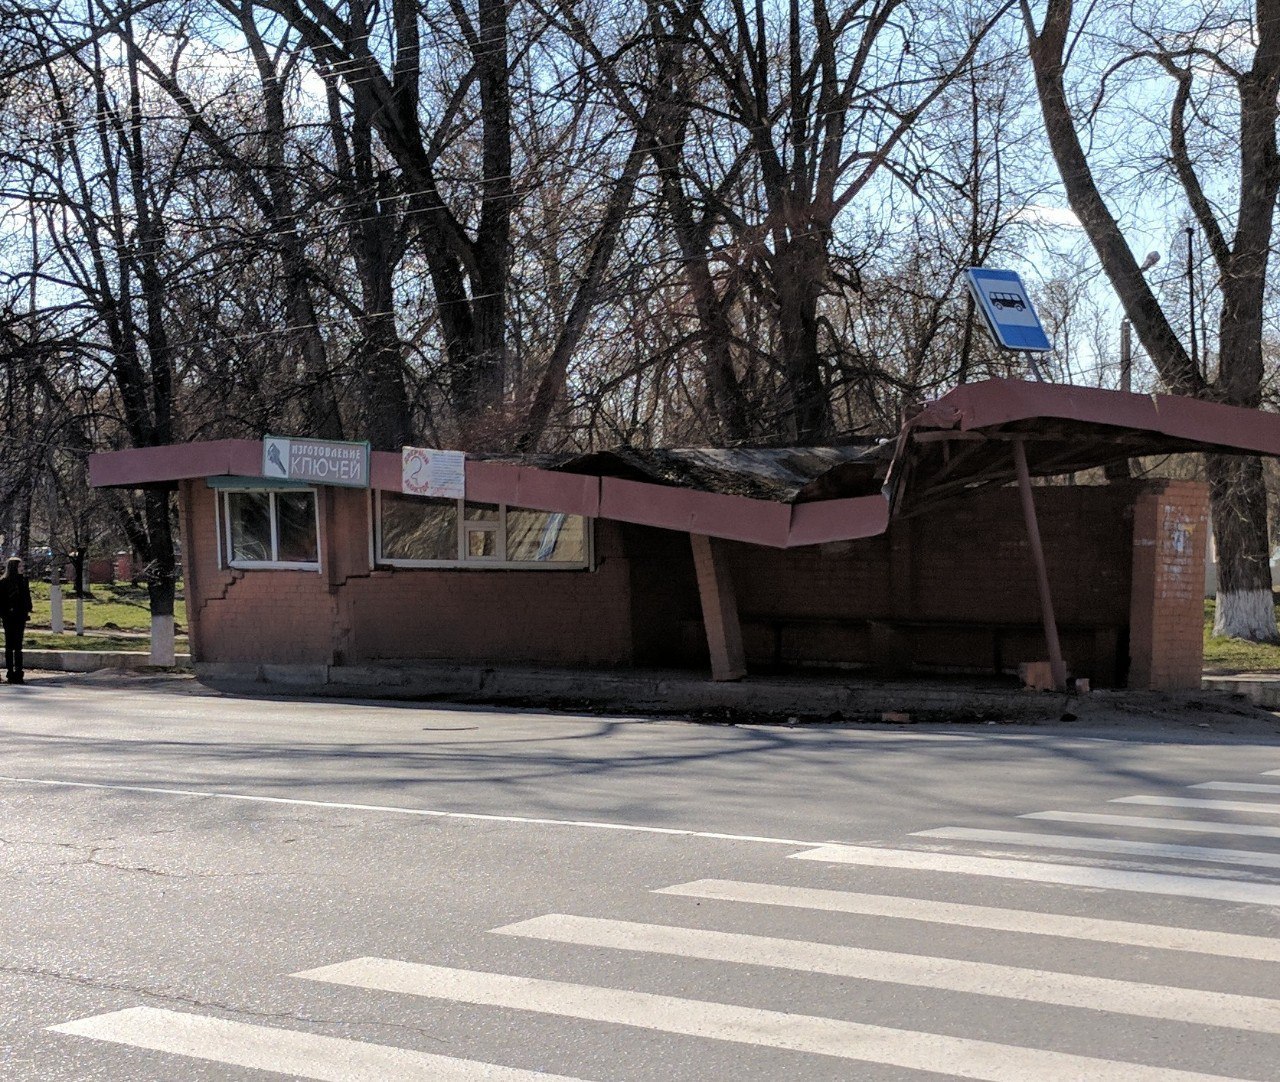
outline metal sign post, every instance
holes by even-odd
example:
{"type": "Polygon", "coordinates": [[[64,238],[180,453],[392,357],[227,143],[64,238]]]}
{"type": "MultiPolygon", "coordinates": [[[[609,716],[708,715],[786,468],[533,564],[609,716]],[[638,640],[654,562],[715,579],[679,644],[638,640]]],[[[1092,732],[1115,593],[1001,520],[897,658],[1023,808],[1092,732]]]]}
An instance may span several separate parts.
{"type": "Polygon", "coordinates": [[[1032,552],[1042,613],[1043,628],[1050,659],[1051,673],[1056,690],[1066,690],[1066,667],[1061,648],[1051,594],[1048,573],[1034,503],[1023,438],[1014,438],[1013,443],[1014,459],[1025,523],[1032,552]]]}
{"type": "MultiPolygon", "coordinates": [[[[1018,274],[1010,269],[969,268],[965,274],[969,289],[993,339],[1000,348],[1026,355],[1028,366],[1035,379],[1043,382],[1036,355],[1052,351],[1052,345],[1039,320],[1029,296],[1018,274]]],[[[1067,677],[1050,590],[1049,577],[1038,523],[1023,437],[1016,437],[1012,444],[1016,476],[1036,577],[1044,632],[1054,687],[1065,691],[1067,677]]]]}

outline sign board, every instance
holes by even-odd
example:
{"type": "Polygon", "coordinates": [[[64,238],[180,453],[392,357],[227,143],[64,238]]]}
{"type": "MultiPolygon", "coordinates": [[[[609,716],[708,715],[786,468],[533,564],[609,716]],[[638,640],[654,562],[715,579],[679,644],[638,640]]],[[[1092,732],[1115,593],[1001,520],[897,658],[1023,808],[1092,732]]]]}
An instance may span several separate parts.
{"type": "Polygon", "coordinates": [[[1018,274],[1010,270],[982,268],[969,268],[966,273],[969,288],[996,343],[1006,350],[1022,352],[1051,352],[1052,345],[1040,322],[1025,288],[1018,274]]]}
{"type": "Polygon", "coordinates": [[[465,456],[464,452],[412,447],[404,447],[402,451],[402,491],[407,494],[452,499],[463,499],[465,486],[465,456]]]}
{"type": "Polygon", "coordinates": [[[370,447],[368,443],[267,436],[263,442],[263,476],[315,484],[369,488],[370,447]]]}

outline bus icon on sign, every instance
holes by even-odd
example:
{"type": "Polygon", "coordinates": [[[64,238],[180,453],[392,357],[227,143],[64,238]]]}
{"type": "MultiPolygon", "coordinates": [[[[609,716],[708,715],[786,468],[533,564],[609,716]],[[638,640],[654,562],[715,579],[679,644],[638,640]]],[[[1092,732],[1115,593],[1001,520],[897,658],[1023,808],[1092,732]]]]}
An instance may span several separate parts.
{"type": "Polygon", "coordinates": [[[1000,292],[988,293],[990,301],[995,308],[1025,311],[1026,306],[1021,297],[1014,293],[1000,292]]]}

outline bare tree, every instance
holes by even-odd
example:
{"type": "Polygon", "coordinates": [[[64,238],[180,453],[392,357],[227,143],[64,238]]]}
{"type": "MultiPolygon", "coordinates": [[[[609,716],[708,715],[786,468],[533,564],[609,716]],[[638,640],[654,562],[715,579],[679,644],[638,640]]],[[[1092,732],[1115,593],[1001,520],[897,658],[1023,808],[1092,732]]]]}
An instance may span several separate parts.
{"type": "MultiPolygon", "coordinates": [[[[175,278],[168,251],[165,209],[175,194],[175,179],[183,169],[184,143],[166,140],[144,120],[144,91],[140,65],[130,51],[122,63],[107,57],[106,35],[91,34],[84,48],[67,49],[54,37],[48,43],[48,60],[23,104],[45,126],[43,136],[10,144],[6,173],[22,181],[28,213],[38,217],[51,249],[48,267],[33,271],[69,296],[88,329],[78,349],[82,364],[95,363],[111,388],[124,442],[137,448],[169,443],[175,439],[175,348],[166,304],[175,278]]],[[[127,509],[121,524],[145,562],[153,622],[162,630],[172,625],[176,569],[169,493],[158,488],[145,491],[137,508],[127,509]]],[[[121,35],[132,37],[132,16],[121,19],[121,35]]]]}
{"type": "MultiPolygon", "coordinates": [[[[1280,1],[1257,0],[1255,9],[1185,8],[1183,25],[1173,27],[1134,4],[1124,11],[1114,48],[1117,55],[1101,74],[1089,111],[1076,107],[1066,81],[1073,50],[1087,29],[1097,41],[1103,29],[1088,25],[1094,9],[1075,20],[1072,0],[1049,0],[1039,26],[1028,0],[1021,0],[1039,99],[1050,144],[1069,200],[1160,378],[1171,391],[1253,408],[1260,404],[1263,382],[1263,303],[1280,179],[1276,131],[1280,85],[1280,1]],[[1122,227],[1102,188],[1108,176],[1091,160],[1080,131],[1104,104],[1110,87],[1125,71],[1142,66],[1171,80],[1172,88],[1163,153],[1165,173],[1175,182],[1213,256],[1220,302],[1216,377],[1205,371],[1191,334],[1186,346],[1142,271],[1122,227]],[[1237,182],[1232,193],[1221,174],[1227,155],[1235,160],[1237,182]]],[[[1220,570],[1215,633],[1259,640],[1277,639],[1269,566],[1266,495],[1260,461],[1212,455],[1206,457],[1220,570]]]]}

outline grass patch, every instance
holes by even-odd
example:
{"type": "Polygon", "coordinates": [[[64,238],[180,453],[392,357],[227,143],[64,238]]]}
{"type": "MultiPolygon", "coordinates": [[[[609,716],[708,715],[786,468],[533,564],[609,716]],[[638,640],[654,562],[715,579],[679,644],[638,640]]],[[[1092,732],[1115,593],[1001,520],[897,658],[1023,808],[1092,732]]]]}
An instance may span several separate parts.
{"type": "Polygon", "coordinates": [[[1215,637],[1212,633],[1216,602],[1211,598],[1204,601],[1204,667],[1207,672],[1280,672],[1280,644],[1256,643],[1245,640],[1227,637],[1215,637]]]}
{"type": "MultiPolygon", "coordinates": [[[[84,626],[86,631],[113,632],[140,632],[150,636],[150,608],[146,587],[120,583],[104,585],[93,585],[84,602],[84,626]]],[[[51,613],[48,582],[32,581],[31,586],[34,608],[31,620],[33,628],[50,627],[51,613]]],[[[76,602],[64,585],[63,592],[63,608],[64,626],[74,627],[76,602]]],[[[185,603],[180,597],[175,603],[175,622],[180,627],[185,627],[186,621],[185,603]]]]}

